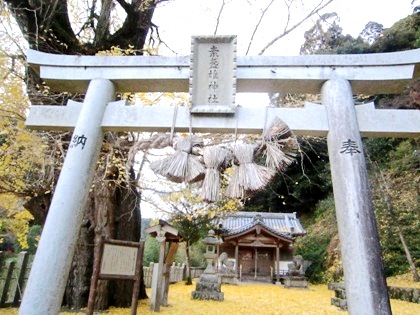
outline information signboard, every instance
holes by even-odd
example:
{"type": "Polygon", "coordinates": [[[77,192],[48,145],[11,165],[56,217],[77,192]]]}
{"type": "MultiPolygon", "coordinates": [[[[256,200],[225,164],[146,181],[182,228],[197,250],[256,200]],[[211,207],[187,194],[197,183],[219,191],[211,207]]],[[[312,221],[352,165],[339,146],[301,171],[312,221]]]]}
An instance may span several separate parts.
{"type": "Polygon", "coordinates": [[[97,284],[98,280],[110,280],[114,279],[129,280],[133,281],[133,289],[131,311],[131,315],[135,315],[136,313],[139,290],[140,282],[140,270],[142,265],[144,245],[144,242],[133,242],[107,239],[101,238],[100,243],[96,245],[94,267],[91,283],[87,311],[87,315],[92,315],[94,310],[95,301],[97,289],[97,284]]]}
{"type": "Polygon", "coordinates": [[[136,264],[139,248],[137,247],[118,245],[109,244],[105,243],[104,245],[101,265],[100,272],[100,276],[104,277],[107,276],[130,276],[134,277],[136,270],[136,264]]]}

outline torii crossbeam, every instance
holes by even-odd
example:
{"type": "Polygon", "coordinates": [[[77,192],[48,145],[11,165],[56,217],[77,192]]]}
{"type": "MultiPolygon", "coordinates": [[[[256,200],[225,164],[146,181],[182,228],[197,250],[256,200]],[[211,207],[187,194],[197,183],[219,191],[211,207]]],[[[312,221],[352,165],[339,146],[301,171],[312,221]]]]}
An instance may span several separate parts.
{"type": "MultiPolygon", "coordinates": [[[[382,264],[379,241],[369,188],[361,136],[416,137],[420,135],[420,110],[376,110],[372,104],[354,106],[353,94],[399,93],[412,79],[420,75],[420,49],[402,52],[364,55],[324,55],[285,57],[236,57],[236,91],[241,92],[265,92],[322,93],[322,105],[308,104],[302,109],[268,108],[266,114],[263,109],[237,107],[233,114],[217,114],[217,110],[194,116],[186,107],[178,109],[175,129],[186,132],[190,127],[196,132],[261,133],[266,121],[278,115],[297,135],[327,136],[348,303],[349,314],[392,314],[382,264]]],[[[87,198],[102,140],[104,131],[169,131],[173,122],[174,108],[160,107],[125,106],[124,102],[113,102],[116,92],[189,92],[190,57],[106,57],[52,55],[29,50],[28,62],[39,71],[41,76],[53,90],[87,93],[83,104],[71,102],[66,106],[32,106],[27,121],[27,127],[42,129],[75,130],[57,185],[19,312],[20,315],[56,315],[59,311],[87,198]]]]}

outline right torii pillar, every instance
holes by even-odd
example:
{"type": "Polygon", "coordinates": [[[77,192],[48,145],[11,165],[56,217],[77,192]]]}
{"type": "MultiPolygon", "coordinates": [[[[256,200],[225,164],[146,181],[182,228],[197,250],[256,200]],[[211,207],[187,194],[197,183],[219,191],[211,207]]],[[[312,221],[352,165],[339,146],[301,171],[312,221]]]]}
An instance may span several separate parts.
{"type": "Polygon", "coordinates": [[[384,274],[378,232],[370,192],[365,159],[356,114],[351,86],[347,80],[341,78],[331,79],[323,84],[322,91],[322,103],[326,107],[329,129],[327,138],[336,212],[345,279],[346,294],[348,301],[349,314],[365,315],[380,314],[392,314],[384,274]]]}

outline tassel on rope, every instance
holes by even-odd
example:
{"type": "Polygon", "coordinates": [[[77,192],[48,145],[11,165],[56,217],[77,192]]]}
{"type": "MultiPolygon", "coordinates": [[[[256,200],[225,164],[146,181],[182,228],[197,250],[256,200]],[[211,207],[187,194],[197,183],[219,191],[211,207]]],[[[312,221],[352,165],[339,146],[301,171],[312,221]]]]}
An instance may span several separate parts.
{"type": "Polygon", "coordinates": [[[262,141],[260,145],[259,151],[262,151],[266,159],[265,163],[267,167],[281,171],[283,171],[294,162],[298,145],[296,138],[293,133],[286,124],[280,118],[276,117],[271,123],[269,127],[263,132],[262,141]]]}
{"type": "Polygon", "coordinates": [[[130,170],[131,170],[135,163],[136,157],[139,151],[146,151],[150,149],[162,149],[168,147],[172,145],[170,137],[168,134],[157,133],[146,139],[142,139],[136,142],[130,149],[128,153],[127,161],[126,166],[126,174],[129,174],[130,170]]]}
{"type": "Polygon", "coordinates": [[[238,144],[233,148],[234,155],[238,162],[238,166],[234,168],[234,173],[228,186],[226,194],[228,197],[237,198],[243,198],[245,193],[257,191],[263,188],[271,179],[276,174],[274,170],[264,166],[259,165],[254,162],[254,155],[255,145],[247,144],[238,144]]]}
{"type": "Polygon", "coordinates": [[[188,135],[190,136],[178,138],[175,145],[176,150],[174,154],[162,160],[151,163],[150,168],[156,173],[166,177],[168,179],[177,183],[184,182],[190,183],[202,180],[205,172],[204,166],[201,163],[199,154],[203,144],[203,140],[194,135],[188,135]]]}
{"type": "Polygon", "coordinates": [[[205,201],[210,202],[221,201],[220,186],[220,173],[223,166],[231,153],[227,150],[221,147],[212,146],[205,148],[203,156],[204,163],[206,167],[206,171],[205,175],[201,189],[200,198],[205,201]]]}
{"type": "Polygon", "coordinates": [[[239,178],[238,180],[239,174],[238,170],[239,166],[235,164],[233,165],[232,166],[233,172],[228,185],[226,189],[225,195],[230,198],[246,199],[245,198],[246,192],[244,188],[244,187],[239,184],[239,178]]]}

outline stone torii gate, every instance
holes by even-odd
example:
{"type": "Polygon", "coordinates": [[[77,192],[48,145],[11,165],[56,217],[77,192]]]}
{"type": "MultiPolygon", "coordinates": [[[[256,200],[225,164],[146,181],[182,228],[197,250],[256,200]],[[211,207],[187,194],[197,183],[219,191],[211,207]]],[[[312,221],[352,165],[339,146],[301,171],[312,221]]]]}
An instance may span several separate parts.
{"type": "MultiPolygon", "coordinates": [[[[379,241],[369,188],[361,136],[411,137],[420,136],[420,110],[376,110],[372,104],[354,106],[353,94],[399,93],[412,80],[420,75],[420,49],[402,52],[364,55],[318,55],[287,57],[233,57],[230,43],[227,48],[234,67],[231,71],[235,78],[228,83],[238,92],[263,92],[322,93],[322,105],[306,104],[305,108],[233,108],[205,107],[198,115],[185,106],[177,109],[175,130],[182,131],[232,133],[262,133],[266,122],[278,116],[298,135],[326,136],[328,145],[348,304],[349,314],[391,314],[389,299],[382,264],[379,241]]],[[[108,57],[53,55],[30,50],[27,55],[28,61],[53,90],[86,93],[83,104],[70,101],[66,106],[32,106],[26,123],[28,127],[36,129],[74,130],[72,140],[59,178],[19,312],[20,315],[57,315],[60,308],[91,182],[105,131],[170,131],[174,118],[174,107],[156,106],[152,107],[126,106],[124,101],[114,102],[115,92],[189,92],[190,64],[198,61],[187,57],[148,57],[138,56],[108,57]]]]}

